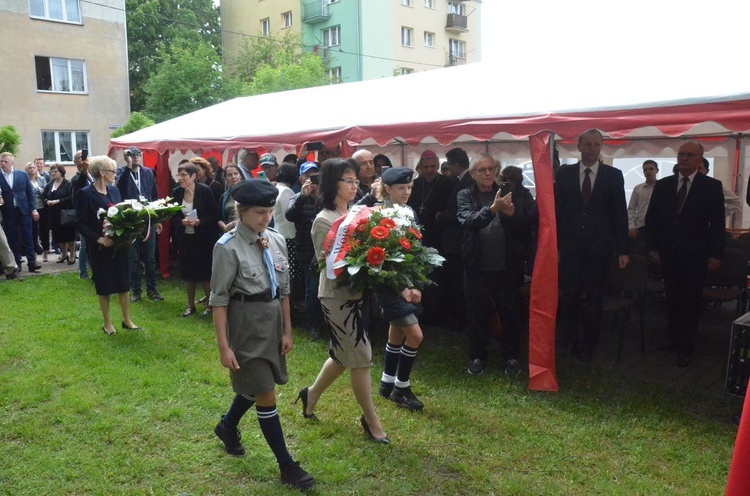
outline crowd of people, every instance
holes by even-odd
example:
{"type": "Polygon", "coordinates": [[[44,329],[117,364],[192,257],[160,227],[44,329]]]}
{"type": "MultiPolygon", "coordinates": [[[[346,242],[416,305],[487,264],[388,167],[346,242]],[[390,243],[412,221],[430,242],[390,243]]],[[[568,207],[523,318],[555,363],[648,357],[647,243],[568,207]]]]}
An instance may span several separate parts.
{"type": "MultiPolygon", "coordinates": [[[[141,271],[145,274],[147,298],[163,301],[157,287],[156,236],[169,234],[176,250],[188,305],[181,316],[190,317],[205,303],[204,316],[212,316],[223,366],[229,369],[235,397],[214,430],[229,454],[244,455],[238,425],[244,414],[255,404],[260,427],[279,464],[282,481],[304,490],[316,482],[288,453],[275,404],[275,385],[287,383],[286,356],[292,349],[291,325],[306,329],[312,339],[328,338],[329,354],[312,384],[298,392],[304,418],[314,421],[325,390],[348,369],[354,396],[362,410],[361,425],[368,438],[381,444],[390,442],[374,408],[370,375],[373,357],[370,325],[373,308],[389,326],[379,393],[404,409],[421,410],[424,406],[411,389],[410,375],[424,337],[421,324],[433,324],[465,334],[469,375],[480,375],[489,367],[492,336],[500,332],[500,366],[509,377],[522,373],[522,322],[519,289],[532,274],[539,214],[519,167],[501,165],[490,155],[482,152],[471,159],[462,148],[449,149],[442,167],[436,152],[425,150],[414,169],[393,165],[387,156],[360,149],[349,158],[338,158],[339,150],[320,149],[316,161],[290,154],[279,165],[275,156],[243,148],[233,164],[197,157],[180,162],[171,196],[182,208],[162,234],[161,224],[136,239],[128,251],[113,252],[111,240],[102,234],[98,210],[125,199],[156,200],[158,195],[153,171],[141,165],[142,152],[133,146],[126,151],[123,166],[104,156],[87,158],[78,150],[74,159],[78,172],[69,182],[61,165],[55,164],[45,174],[43,159],[27,164],[26,172],[15,169],[12,154],[0,154],[3,228],[0,240],[0,257],[8,279],[18,278],[24,256],[29,271],[39,271],[38,254],[46,261],[53,247],[59,248],[58,263],[79,264],[80,276],[87,279],[90,265],[106,334],[116,333],[109,314],[110,295],[116,294],[122,311],[122,329],[140,329],[130,318],[129,305],[142,299],[141,271]],[[399,294],[376,290],[373,295],[340,286],[319,269],[325,258],[324,242],[332,224],[356,205],[408,206],[421,229],[422,243],[439,251],[446,262],[430,276],[437,285],[404,288],[399,294]],[[76,230],[81,238],[81,249],[76,259],[76,230]]],[[[644,183],[636,187],[627,206],[622,172],[601,161],[602,134],[592,129],[578,137],[579,162],[557,167],[554,184],[559,253],[561,301],[558,319],[562,349],[585,362],[590,361],[598,342],[607,270],[614,256],[620,269],[626,269],[635,246],[660,266],[665,285],[669,325],[661,350],[677,350],[678,366],[690,365],[699,322],[700,292],[707,272],[718,269],[723,255],[725,198],[720,181],[707,177],[702,145],[691,141],[680,146],[675,173],[657,181],[658,164],[650,159],[643,163],[644,183]]]]}

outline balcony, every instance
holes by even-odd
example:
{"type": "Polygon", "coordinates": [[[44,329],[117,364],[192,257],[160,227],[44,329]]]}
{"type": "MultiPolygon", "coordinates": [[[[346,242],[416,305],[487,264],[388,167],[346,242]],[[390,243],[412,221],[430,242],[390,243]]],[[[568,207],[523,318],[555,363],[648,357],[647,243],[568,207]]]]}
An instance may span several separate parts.
{"type": "Polygon", "coordinates": [[[317,1],[308,2],[303,4],[303,12],[302,19],[304,23],[314,24],[326,21],[326,20],[330,19],[329,6],[326,0],[315,0],[317,1]]]}
{"type": "Polygon", "coordinates": [[[449,31],[458,32],[467,32],[467,16],[462,15],[458,14],[447,14],[447,18],[446,25],[445,29],[449,31]]]}
{"type": "Polygon", "coordinates": [[[448,56],[448,60],[446,66],[446,67],[462,65],[465,65],[467,62],[465,55],[459,55],[449,54],[448,56]]]}

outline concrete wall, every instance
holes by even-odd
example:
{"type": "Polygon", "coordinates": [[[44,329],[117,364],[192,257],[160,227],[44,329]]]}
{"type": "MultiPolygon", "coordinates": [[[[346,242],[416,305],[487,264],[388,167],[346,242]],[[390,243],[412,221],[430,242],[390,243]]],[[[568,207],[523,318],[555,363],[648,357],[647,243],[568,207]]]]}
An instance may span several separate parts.
{"type": "Polygon", "coordinates": [[[58,131],[88,131],[90,154],[105,154],[113,126],[121,126],[127,121],[129,114],[129,101],[127,47],[124,6],[124,0],[98,0],[99,6],[80,1],[82,24],[49,21],[29,17],[29,0],[4,0],[0,12],[3,27],[0,31],[0,57],[3,75],[0,79],[0,125],[10,124],[16,127],[23,140],[16,161],[16,167],[22,167],[25,162],[42,155],[41,130],[58,131]],[[37,90],[35,56],[85,60],[87,92],[83,94],[56,93],[37,90]]]}

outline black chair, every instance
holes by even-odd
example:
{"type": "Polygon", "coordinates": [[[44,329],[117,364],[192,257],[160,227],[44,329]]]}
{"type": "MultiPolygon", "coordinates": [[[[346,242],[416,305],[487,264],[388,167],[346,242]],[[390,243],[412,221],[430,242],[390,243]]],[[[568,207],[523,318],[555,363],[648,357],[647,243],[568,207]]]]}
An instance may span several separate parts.
{"type": "Polygon", "coordinates": [[[627,268],[620,270],[617,257],[610,264],[607,276],[607,291],[603,304],[603,312],[613,314],[613,328],[617,327],[619,316],[619,331],[616,363],[621,362],[622,348],[622,343],[626,326],[629,322],[630,310],[634,305],[640,309],[640,344],[641,352],[645,354],[645,333],[643,319],[643,307],[645,300],[648,275],[648,261],[645,256],[633,254],[630,258],[630,262],[627,268]]]}
{"type": "Polygon", "coordinates": [[[749,253],[737,248],[725,248],[724,258],[720,267],[717,271],[707,274],[702,293],[702,300],[717,305],[727,302],[736,301],[736,316],[739,317],[747,311],[747,282],[749,253]]]}

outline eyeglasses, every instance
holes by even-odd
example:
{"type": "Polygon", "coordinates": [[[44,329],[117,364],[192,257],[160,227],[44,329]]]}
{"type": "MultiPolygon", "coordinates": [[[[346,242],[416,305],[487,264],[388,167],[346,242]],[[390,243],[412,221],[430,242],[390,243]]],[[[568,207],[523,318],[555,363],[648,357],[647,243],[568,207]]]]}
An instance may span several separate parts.
{"type": "Polygon", "coordinates": [[[102,169],[106,172],[116,173],[116,169],[102,169]]]}
{"type": "Polygon", "coordinates": [[[498,166],[494,166],[492,167],[491,167],[475,169],[475,172],[482,175],[490,173],[494,173],[498,170],[498,166]]]}
{"type": "Polygon", "coordinates": [[[337,180],[345,183],[349,186],[351,187],[352,186],[358,187],[360,185],[360,181],[358,180],[353,180],[349,179],[347,180],[341,179],[337,180]]]}
{"type": "Polygon", "coordinates": [[[358,162],[360,166],[369,165],[373,165],[374,167],[374,161],[372,160],[365,160],[367,161],[362,161],[358,162]]]}

